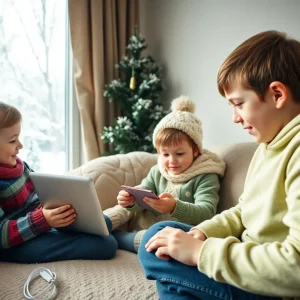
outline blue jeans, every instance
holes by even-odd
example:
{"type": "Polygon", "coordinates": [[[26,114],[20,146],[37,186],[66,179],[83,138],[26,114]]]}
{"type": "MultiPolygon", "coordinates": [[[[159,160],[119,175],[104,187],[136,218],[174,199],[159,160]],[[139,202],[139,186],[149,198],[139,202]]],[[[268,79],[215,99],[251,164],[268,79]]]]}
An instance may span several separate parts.
{"type": "Polygon", "coordinates": [[[118,249],[119,249],[132,252],[134,253],[138,253],[137,252],[134,247],[134,239],[137,233],[138,232],[131,232],[121,231],[115,230],[117,231],[113,231],[112,234],[116,240],[118,244],[118,249]]]}
{"type": "Polygon", "coordinates": [[[165,227],[168,226],[181,229],[186,232],[190,230],[191,226],[182,223],[170,221],[164,221],[155,224],[148,229],[144,235],[138,251],[138,256],[143,269],[147,278],[151,280],[156,280],[157,290],[161,300],[174,300],[213,299],[225,299],[236,300],[240,299],[247,300],[261,300],[282,299],[280,298],[268,297],[249,293],[225,283],[218,282],[208,277],[204,274],[199,272],[197,268],[183,264],[173,259],[167,261],[157,258],[154,252],[148,253],[145,249],[145,245],[152,236],[165,227]]]}
{"type": "MultiPolygon", "coordinates": [[[[0,261],[14,262],[19,263],[41,263],[64,260],[75,260],[79,259],[88,260],[100,260],[109,259],[115,256],[117,249],[117,243],[115,239],[111,234],[108,236],[100,236],[72,231],[65,231],[52,229],[48,232],[40,235],[19,245],[4,250],[0,250],[0,261]]],[[[111,231],[111,221],[107,218],[105,218],[109,231],[111,231]]]]}

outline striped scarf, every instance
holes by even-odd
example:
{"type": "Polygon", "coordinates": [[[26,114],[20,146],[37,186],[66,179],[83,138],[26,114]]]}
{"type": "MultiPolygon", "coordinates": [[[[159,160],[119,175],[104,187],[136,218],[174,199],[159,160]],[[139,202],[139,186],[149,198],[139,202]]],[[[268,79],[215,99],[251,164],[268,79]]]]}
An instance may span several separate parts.
{"type": "Polygon", "coordinates": [[[36,193],[32,182],[29,176],[29,172],[32,171],[21,159],[17,158],[17,163],[15,167],[11,167],[6,165],[0,165],[0,204],[3,210],[7,212],[11,212],[22,207],[27,207],[33,203],[37,203],[38,202],[36,193]]]}
{"type": "Polygon", "coordinates": [[[24,165],[22,161],[18,157],[16,166],[12,167],[8,165],[0,164],[0,179],[9,179],[19,177],[21,176],[24,170],[24,165]]]}
{"type": "Polygon", "coordinates": [[[25,162],[22,162],[18,157],[16,166],[12,167],[5,165],[0,165],[0,235],[0,250],[3,248],[8,248],[22,243],[42,233],[51,230],[45,219],[41,208],[38,208],[39,200],[29,175],[32,170],[25,162]]]}

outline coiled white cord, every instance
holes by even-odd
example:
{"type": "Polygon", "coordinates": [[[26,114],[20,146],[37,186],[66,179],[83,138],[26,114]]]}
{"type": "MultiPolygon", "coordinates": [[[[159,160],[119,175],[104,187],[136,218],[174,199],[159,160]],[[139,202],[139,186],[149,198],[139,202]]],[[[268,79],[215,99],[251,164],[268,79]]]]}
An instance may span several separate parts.
{"type": "Polygon", "coordinates": [[[36,300],[50,300],[55,298],[57,293],[57,290],[55,282],[56,280],[56,274],[49,269],[41,267],[39,267],[32,271],[28,277],[24,285],[23,291],[24,295],[27,299],[36,300]],[[38,293],[34,295],[31,295],[29,288],[31,281],[37,277],[40,276],[48,282],[49,284],[45,289],[38,293]]]}

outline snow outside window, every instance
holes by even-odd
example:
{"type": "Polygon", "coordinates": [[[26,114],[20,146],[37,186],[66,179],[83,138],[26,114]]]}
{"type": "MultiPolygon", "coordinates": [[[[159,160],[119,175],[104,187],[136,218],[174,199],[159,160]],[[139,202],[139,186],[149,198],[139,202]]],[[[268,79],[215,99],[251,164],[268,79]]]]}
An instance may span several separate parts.
{"type": "Polygon", "coordinates": [[[69,73],[69,40],[67,24],[67,0],[0,0],[0,64],[1,70],[0,75],[1,81],[0,100],[16,106],[23,114],[21,141],[24,147],[20,153],[20,158],[26,161],[36,171],[60,174],[70,168],[68,157],[69,141],[71,136],[68,113],[72,104],[69,95],[70,80],[69,73]]]}

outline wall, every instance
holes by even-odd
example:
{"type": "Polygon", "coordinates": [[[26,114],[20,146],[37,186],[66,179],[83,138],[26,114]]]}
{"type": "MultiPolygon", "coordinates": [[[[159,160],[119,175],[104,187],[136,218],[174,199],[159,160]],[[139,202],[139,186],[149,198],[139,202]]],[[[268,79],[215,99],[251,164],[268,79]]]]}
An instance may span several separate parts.
{"type": "Polygon", "coordinates": [[[164,68],[164,81],[167,89],[163,96],[168,107],[170,100],[182,94],[191,96],[197,104],[196,115],[202,120],[204,135],[204,148],[212,145],[245,141],[253,141],[253,137],[250,136],[237,125],[232,123],[231,109],[226,100],[220,96],[217,90],[216,77],[219,66],[229,53],[242,42],[249,37],[261,31],[273,29],[284,31],[300,40],[300,1],[296,0],[210,0],[140,0],[140,32],[146,38],[149,45],[147,52],[164,68]]]}

